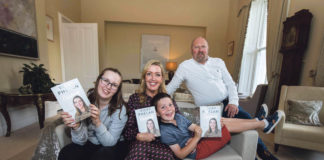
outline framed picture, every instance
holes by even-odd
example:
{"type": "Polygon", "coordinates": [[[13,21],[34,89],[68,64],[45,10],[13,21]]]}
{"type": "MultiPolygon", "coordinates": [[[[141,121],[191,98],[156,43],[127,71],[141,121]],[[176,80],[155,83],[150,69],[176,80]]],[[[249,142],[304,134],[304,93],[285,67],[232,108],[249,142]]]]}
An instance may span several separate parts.
{"type": "Polygon", "coordinates": [[[284,53],[289,52],[294,52],[294,51],[306,49],[308,40],[310,27],[310,23],[312,18],[312,14],[307,10],[302,10],[298,12],[293,16],[288,18],[287,19],[283,24],[284,24],[282,40],[280,51],[280,52],[284,53]]]}
{"type": "Polygon", "coordinates": [[[145,65],[148,61],[153,59],[158,60],[165,66],[167,61],[169,60],[170,44],[170,36],[164,35],[143,34],[142,34],[141,49],[141,66],[140,71],[142,71],[145,65]]]}
{"type": "Polygon", "coordinates": [[[36,21],[36,17],[35,0],[22,1],[12,0],[0,0],[0,18],[0,56],[9,56],[13,57],[30,59],[35,60],[39,59],[38,50],[37,36],[36,21]]]}
{"type": "Polygon", "coordinates": [[[47,39],[50,41],[54,41],[53,25],[53,18],[50,16],[46,15],[46,25],[47,35],[47,39]]]}
{"type": "Polygon", "coordinates": [[[228,56],[232,56],[234,52],[234,41],[232,41],[228,43],[227,54],[228,56]]]}

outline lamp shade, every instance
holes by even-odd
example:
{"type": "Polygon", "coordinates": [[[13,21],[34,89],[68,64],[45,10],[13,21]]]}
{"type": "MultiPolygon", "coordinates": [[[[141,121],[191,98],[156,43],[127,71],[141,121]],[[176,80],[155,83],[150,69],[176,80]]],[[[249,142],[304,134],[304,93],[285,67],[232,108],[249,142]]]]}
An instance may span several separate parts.
{"type": "Polygon", "coordinates": [[[166,70],[169,71],[175,71],[177,68],[177,63],[175,62],[167,62],[166,65],[166,70]]]}

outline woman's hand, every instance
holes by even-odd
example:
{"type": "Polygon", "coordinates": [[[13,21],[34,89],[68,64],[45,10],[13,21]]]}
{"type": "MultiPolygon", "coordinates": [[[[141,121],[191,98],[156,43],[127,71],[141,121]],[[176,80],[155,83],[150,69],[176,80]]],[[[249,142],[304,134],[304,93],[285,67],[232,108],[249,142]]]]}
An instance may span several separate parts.
{"type": "Polygon", "coordinates": [[[96,105],[90,104],[90,108],[92,123],[97,127],[99,127],[100,123],[101,125],[100,114],[100,109],[95,106],[96,105]]]}
{"type": "Polygon", "coordinates": [[[74,119],[72,117],[68,112],[61,112],[61,113],[60,115],[63,120],[64,124],[69,127],[75,130],[76,129],[80,126],[80,122],[78,123],[74,123],[74,119]]]}
{"type": "Polygon", "coordinates": [[[154,134],[150,133],[138,133],[136,137],[137,140],[141,141],[150,142],[154,140],[155,140],[155,138],[154,134]]]}

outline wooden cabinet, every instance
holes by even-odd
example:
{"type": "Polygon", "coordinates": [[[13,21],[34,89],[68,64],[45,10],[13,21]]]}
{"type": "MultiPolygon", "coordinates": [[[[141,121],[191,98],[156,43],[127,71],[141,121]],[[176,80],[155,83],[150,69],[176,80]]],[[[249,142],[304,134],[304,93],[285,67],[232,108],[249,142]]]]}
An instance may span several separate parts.
{"type": "Polygon", "coordinates": [[[281,47],[280,51],[283,55],[283,58],[278,89],[277,100],[275,106],[272,111],[276,111],[278,108],[279,99],[281,87],[283,85],[300,85],[301,71],[303,64],[302,62],[305,50],[306,50],[308,42],[312,15],[308,10],[303,9],[303,10],[296,12],[294,16],[288,18],[284,23],[283,35],[281,47]]]}

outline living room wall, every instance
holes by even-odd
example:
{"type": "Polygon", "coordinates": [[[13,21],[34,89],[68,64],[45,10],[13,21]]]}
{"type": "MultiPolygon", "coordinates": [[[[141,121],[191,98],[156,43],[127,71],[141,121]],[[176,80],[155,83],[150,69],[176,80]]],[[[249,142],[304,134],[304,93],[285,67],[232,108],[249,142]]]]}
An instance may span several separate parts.
{"type": "Polygon", "coordinates": [[[70,1],[62,0],[46,0],[46,15],[48,15],[53,18],[53,25],[54,41],[47,41],[48,47],[49,67],[48,67],[51,77],[55,79],[55,82],[62,82],[62,67],[61,63],[60,44],[59,30],[58,21],[58,12],[59,12],[73,21],[77,23],[81,21],[81,1],[79,0],[68,0],[70,1]]]}
{"type": "Polygon", "coordinates": [[[23,67],[23,63],[28,63],[32,62],[37,63],[43,63],[47,68],[48,66],[48,62],[47,45],[45,25],[45,5],[44,1],[40,0],[35,0],[36,14],[36,18],[37,38],[38,48],[39,60],[34,60],[19,58],[14,57],[0,56],[0,68],[2,68],[0,79],[0,90],[15,89],[19,88],[22,84],[22,74],[18,73],[21,68],[23,67]]]}
{"type": "Polygon", "coordinates": [[[324,1],[322,0],[311,0],[307,1],[295,0],[291,0],[288,16],[292,16],[297,12],[300,10],[304,9],[308,9],[313,15],[311,26],[309,39],[307,48],[304,55],[302,72],[301,77],[300,85],[314,85],[313,80],[314,79],[309,76],[309,72],[312,70],[316,70],[318,62],[319,57],[324,40],[324,9],[323,11],[324,1]]]}
{"type": "MultiPolygon", "coordinates": [[[[61,71],[59,41],[57,19],[57,12],[59,11],[64,14],[65,14],[75,21],[79,21],[81,16],[80,11],[80,0],[68,0],[70,1],[61,0],[53,1],[49,0],[45,1],[41,0],[35,0],[36,10],[37,34],[38,45],[39,55],[39,60],[31,60],[19,58],[0,56],[0,66],[2,69],[0,79],[0,90],[5,90],[18,89],[22,84],[22,74],[17,73],[23,67],[23,63],[29,63],[31,62],[39,64],[42,63],[49,71],[51,78],[55,78],[59,83],[61,80],[61,71]],[[52,42],[48,41],[46,37],[46,32],[45,15],[53,16],[54,30],[54,41],[52,42]]],[[[9,107],[8,110],[11,119],[12,127],[12,132],[18,129],[36,122],[38,122],[38,118],[37,114],[36,107],[29,105],[25,105],[17,107],[9,107]]],[[[6,123],[1,113],[0,115],[0,137],[6,133],[6,123]]],[[[46,111],[45,116],[48,117],[55,115],[58,108],[46,106],[46,111]]]]}
{"type": "MultiPolygon", "coordinates": [[[[18,89],[22,84],[22,74],[19,73],[19,70],[23,67],[23,63],[28,63],[32,62],[37,64],[41,63],[48,67],[48,63],[47,44],[46,36],[45,21],[45,2],[41,0],[35,0],[36,16],[37,39],[38,47],[39,60],[34,60],[18,58],[14,57],[0,56],[0,66],[1,70],[0,83],[0,90],[7,90],[18,89]]],[[[32,123],[31,121],[25,120],[29,118],[36,119],[32,117],[27,117],[31,114],[23,114],[23,113],[24,111],[30,113],[35,111],[35,117],[37,117],[36,108],[31,108],[22,107],[18,109],[12,108],[8,108],[8,111],[11,117],[12,125],[12,130],[17,129],[32,123]],[[14,112],[18,110],[23,111],[21,112],[14,112]]],[[[1,113],[0,115],[0,136],[4,135],[6,130],[6,123],[1,113]]]]}
{"type": "Polygon", "coordinates": [[[223,57],[226,49],[226,37],[228,16],[230,11],[229,8],[229,0],[206,0],[202,1],[192,0],[176,0],[178,1],[171,0],[157,1],[145,0],[135,1],[121,0],[117,1],[111,0],[99,0],[93,1],[85,0],[81,0],[81,14],[82,22],[98,23],[99,41],[99,60],[100,70],[108,66],[116,67],[104,62],[108,61],[106,57],[105,22],[108,21],[114,21],[134,23],[139,23],[184,26],[195,26],[206,27],[206,37],[210,45],[210,55],[212,56],[223,57]]]}
{"type": "Polygon", "coordinates": [[[104,58],[107,61],[103,61],[103,66],[113,66],[119,69],[122,73],[124,79],[140,78],[141,73],[140,69],[141,57],[141,40],[142,34],[166,35],[170,37],[170,53],[169,57],[171,61],[177,62],[178,64],[183,61],[191,58],[191,52],[190,47],[192,40],[196,37],[201,36],[205,36],[206,28],[204,27],[177,26],[169,25],[160,25],[152,24],[134,23],[114,22],[108,21],[110,22],[106,22],[105,36],[106,42],[105,41],[106,49],[106,54],[104,54],[104,58]]]}

